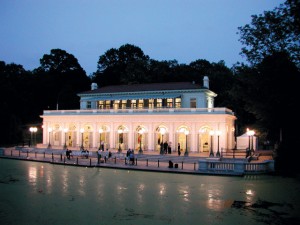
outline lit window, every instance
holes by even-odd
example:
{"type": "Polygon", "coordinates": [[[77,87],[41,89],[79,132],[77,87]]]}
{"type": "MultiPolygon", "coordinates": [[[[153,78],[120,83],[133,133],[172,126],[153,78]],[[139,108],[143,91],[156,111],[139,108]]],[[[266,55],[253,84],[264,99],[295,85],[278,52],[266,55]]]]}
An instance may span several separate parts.
{"type": "Polygon", "coordinates": [[[115,100],[113,106],[114,109],[118,109],[119,108],[120,100],[115,100]]]}
{"type": "Polygon", "coordinates": [[[156,107],[158,108],[162,108],[162,99],[157,99],[157,102],[156,107]]]}
{"type": "Polygon", "coordinates": [[[121,107],[122,109],[126,109],[127,100],[122,100],[121,107]]]}
{"type": "Polygon", "coordinates": [[[143,108],[144,104],[144,103],[143,99],[139,99],[141,100],[138,100],[138,108],[141,109],[143,108]]]}
{"type": "Polygon", "coordinates": [[[110,100],[106,100],[105,103],[105,107],[106,109],[110,109],[110,103],[111,101],[110,100]]]}
{"type": "Polygon", "coordinates": [[[154,99],[149,99],[149,102],[148,107],[150,108],[154,108],[154,99]]]}
{"type": "Polygon", "coordinates": [[[100,109],[104,109],[104,101],[98,101],[98,108],[100,109]]]}
{"type": "Polygon", "coordinates": [[[131,100],[131,108],[134,109],[137,107],[136,100],[131,100]]]}
{"type": "Polygon", "coordinates": [[[167,107],[169,108],[173,108],[173,99],[172,98],[168,98],[167,101],[167,107]]]}
{"type": "Polygon", "coordinates": [[[176,98],[175,101],[175,108],[181,108],[181,98],[176,98]]]}

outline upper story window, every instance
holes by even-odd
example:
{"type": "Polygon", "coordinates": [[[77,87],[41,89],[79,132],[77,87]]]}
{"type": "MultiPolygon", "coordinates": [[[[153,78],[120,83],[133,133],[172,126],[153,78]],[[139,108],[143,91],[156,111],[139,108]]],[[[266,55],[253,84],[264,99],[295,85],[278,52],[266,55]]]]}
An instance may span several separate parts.
{"type": "Polygon", "coordinates": [[[121,104],[121,108],[124,109],[126,109],[127,101],[128,100],[122,100],[121,104]]]}
{"type": "Polygon", "coordinates": [[[190,101],[190,108],[196,108],[196,98],[191,98],[190,101]]]}
{"type": "Polygon", "coordinates": [[[162,99],[157,99],[156,107],[158,108],[162,108],[162,99]]]}
{"type": "Polygon", "coordinates": [[[91,102],[89,101],[87,101],[86,106],[87,109],[91,109],[91,102]]]}
{"type": "Polygon", "coordinates": [[[181,108],[181,98],[175,98],[175,108],[181,108]]]}
{"type": "Polygon", "coordinates": [[[136,100],[131,100],[131,108],[133,109],[137,108],[137,105],[136,100]]]}
{"type": "Polygon", "coordinates": [[[98,108],[100,109],[104,109],[104,101],[98,101],[98,108]]]}
{"type": "Polygon", "coordinates": [[[141,109],[144,107],[144,103],[143,99],[139,99],[138,102],[138,108],[141,109]]]}
{"type": "Polygon", "coordinates": [[[149,99],[148,107],[150,108],[154,108],[154,99],[149,99]]]}
{"type": "Polygon", "coordinates": [[[105,107],[106,109],[110,109],[111,105],[110,107],[111,101],[110,100],[106,100],[105,103],[105,107]]]}
{"type": "Polygon", "coordinates": [[[106,101],[101,100],[99,101],[98,102],[98,108],[101,109],[109,109],[110,107],[110,100],[104,100],[106,101]]]}
{"type": "Polygon", "coordinates": [[[168,98],[167,101],[167,107],[169,108],[173,108],[173,99],[172,98],[168,98]]]}
{"type": "Polygon", "coordinates": [[[119,109],[120,100],[115,100],[113,104],[113,108],[115,109],[119,109]]]}

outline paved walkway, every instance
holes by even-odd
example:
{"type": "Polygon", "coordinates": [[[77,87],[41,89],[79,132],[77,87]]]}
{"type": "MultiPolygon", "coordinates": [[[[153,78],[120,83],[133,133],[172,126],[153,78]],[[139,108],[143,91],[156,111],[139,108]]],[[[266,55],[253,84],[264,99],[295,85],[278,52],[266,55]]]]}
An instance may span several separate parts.
{"type": "MultiPolygon", "coordinates": [[[[212,174],[198,171],[199,164],[198,166],[199,159],[204,159],[208,158],[208,153],[191,153],[187,156],[179,156],[173,152],[170,154],[161,155],[156,152],[148,152],[144,151],[142,154],[135,153],[135,158],[134,165],[131,165],[125,157],[127,152],[118,153],[116,150],[111,150],[113,156],[106,160],[102,158],[99,164],[96,152],[89,152],[89,156],[87,158],[81,156],[79,151],[72,151],[74,156],[67,160],[65,150],[59,149],[50,149],[28,148],[5,148],[1,157],[17,159],[51,163],[63,165],[76,166],[93,167],[114,168],[130,170],[137,170],[163,172],[193,174],[212,174]],[[169,168],[169,161],[173,161],[173,168],[169,168]]],[[[270,153],[261,156],[255,162],[271,159],[270,153]]],[[[235,160],[245,160],[245,156],[235,156],[235,160]]],[[[223,160],[233,160],[231,156],[224,156],[223,160]]],[[[217,173],[212,173],[215,175],[220,175],[217,173]]],[[[236,175],[232,174],[228,173],[228,175],[236,175]]]]}

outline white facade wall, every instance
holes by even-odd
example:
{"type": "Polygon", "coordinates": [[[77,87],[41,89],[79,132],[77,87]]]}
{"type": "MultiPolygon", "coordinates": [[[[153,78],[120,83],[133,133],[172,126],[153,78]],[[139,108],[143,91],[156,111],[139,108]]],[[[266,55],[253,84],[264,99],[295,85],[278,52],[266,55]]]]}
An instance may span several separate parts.
{"type": "MultiPolygon", "coordinates": [[[[113,114],[105,115],[96,115],[91,113],[76,115],[49,115],[45,114],[42,116],[44,128],[43,137],[43,144],[46,148],[50,140],[52,146],[62,147],[67,140],[68,147],[79,148],[83,141],[82,136],[87,141],[84,145],[85,149],[96,150],[100,144],[100,139],[99,128],[105,127],[105,133],[103,133],[107,142],[105,148],[114,149],[118,149],[118,127],[122,126],[126,128],[124,135],[124,142],[123,149],[131,148],[136,149],[139,147],[137,132],[139,126],[145,129],[142,135],[142,149],[145,151],[158,151],[157,146],[158,139],[161,134],[156,130],[160,127],[166,128],[166,133],[164,136],[164,141],[172,142],[172,151],[177,151],[177,142],[182,141],[182,149],[185,150],[186,146],[186,136],[181,131],[182,126],[190,132],[187,136],[187,146],[189,152],[201,152],[209,150],[211,145],[211,138],[208,134],[210,130],[221,131],[219,138],[219,151],[221,148],[232,149],[234,146],[234,126],[235,116],[227,114],[179,114],[170,112],[166,114],[134,114],[120,115],[113,114]],[[84,133],[80,133],[80,128],[84,128],[84,133]],[[68,132],[64,133],[64,128],[68,128],[68,132]],[[206,141],[208,144],[208,148],[204,147],[206,141]],[[53,131],[47,132],[49,127],[53,131]]],[[[212,146],[214,152],[216,152],[218,144],[217,141],[218,137],[214,134],[212,146]]]]}

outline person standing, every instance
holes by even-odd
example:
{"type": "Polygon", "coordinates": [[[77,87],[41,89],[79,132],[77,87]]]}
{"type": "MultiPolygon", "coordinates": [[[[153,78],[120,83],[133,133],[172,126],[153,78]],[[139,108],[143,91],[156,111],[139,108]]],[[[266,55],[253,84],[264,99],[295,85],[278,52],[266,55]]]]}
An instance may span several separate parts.
{"type": "Polygon", "coordinates": [[[178,144],[178,156],[180,156],[181,155],[180,144],[179,142],[178,144]]]}
{"type": "Polygon", "coordinates": [[[166,140],[163,145],[164,149],[164,153],[167,154],[168,146],[168,144],[166,140]]]}
{"type": "Polygon", "coordinates": [[[104,141],[101,141],[101,145],[100,146],[102,151],[104,151],[104,141]]]}
{"type": "Polygon", "coordinates": [[[99,164],[102,157],[102,150],[99,148],[97,152],[98,160],[98,164],[99,164]]]}

